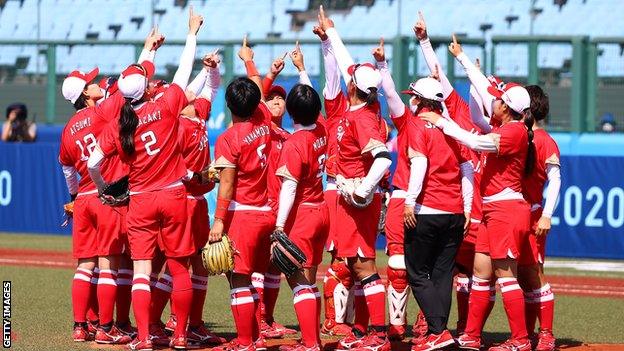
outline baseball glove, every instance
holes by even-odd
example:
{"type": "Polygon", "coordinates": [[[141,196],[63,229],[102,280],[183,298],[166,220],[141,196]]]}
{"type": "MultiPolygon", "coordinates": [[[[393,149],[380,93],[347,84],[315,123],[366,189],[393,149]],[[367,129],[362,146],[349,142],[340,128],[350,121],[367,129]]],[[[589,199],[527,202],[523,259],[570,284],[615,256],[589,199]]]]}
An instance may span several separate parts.
{"type": "Polygon", "coordinates": [[[64,220],[62,224],[61,223],[61,227],[65,227],[69,225],[70,222],[73,217],[74,205],[74,201],[71,201],[71,202],[64,204],[63,208],[64,212],[64,220]]]}
{"type": "Polygon", "coordinates": [[[339,193],[345,200],[349,204],[357,208],[366,208],[371,203],[373,199],[374,193],[372,192],[365,198],[365,202],[363,203],[356,202],[353,197],[353,195],[358,186],[361,184],[362,180],[361,178],[346,178],[341,175],[336,175],[336,183],[337,189],[339,193]]]}
{"type": "Polygon", "coordinates": [[[303,268],[303,264],[307,259],[303,251],[294,244],[283,231],[277,230],[271,234],[271,251],[270,260],[276,267],[288,277],[303,268]]]}
{"type": "Polygon", "coordinates": [[[218,183],[219,181],[219,177],[220,175],[218,170],[213,167],[213,165],[210,165],[202,170],[200,173],[201,177],[201,183],[204,184],[211,182],[218,183]]]}
{"type": "Polygon", "coordinates": [[[111,206],[118,206],[127,204],[129,198],[128,181],[128,176],[125,176],[113,182],[106,185],[101,193],[100,192],[99,198],[101,199],[102,203],[111,206]]]}
{"type": "Polygon", "coordinates": [[[212,243],[207,243],[201,252],[202,261],[204,266],[207,270],[209,275],[218,275],[232,271],[234,267],[234,256],[233,258],[234,251],[232,243],[225,233],[220,241],[212,243]]]}

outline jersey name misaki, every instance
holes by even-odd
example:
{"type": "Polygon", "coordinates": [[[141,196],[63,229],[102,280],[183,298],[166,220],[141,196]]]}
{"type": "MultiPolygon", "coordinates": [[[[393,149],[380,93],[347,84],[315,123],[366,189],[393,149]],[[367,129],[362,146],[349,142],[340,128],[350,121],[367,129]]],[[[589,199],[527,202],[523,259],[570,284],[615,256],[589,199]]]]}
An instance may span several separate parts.
{"type": "Polygon", "coordinates": [[[90,117],[88,117],[78,121],[72,125],[70,129],[71,135],[74,135],[79,131],[83,129],[91,126],[91,121],[90,117]]]}
{"type": "Polygon", "coordinates": [[[270,129],[268,125],[263,125],[256,128],[249,134],[244,137],[243,140],[246,144],[250,144],[256,139],[260,137],[265,136],[270,134],[270,129]]]}
{"type": "Polygon", "coordinates": [[[327,142],[327,138],[325,136],[315,140],[313,143],[313,148],[316,152],[317,151],[323,147],[326,146],[327,142]]]}
{"type": "Polygon", "coordinates": [[[138,125],[141,125],[150,123],[161,120],[161,112],[162,111],[158,110],[153,113],[149,114],[148,114],[142,117],[138,117],[138,125]]]}

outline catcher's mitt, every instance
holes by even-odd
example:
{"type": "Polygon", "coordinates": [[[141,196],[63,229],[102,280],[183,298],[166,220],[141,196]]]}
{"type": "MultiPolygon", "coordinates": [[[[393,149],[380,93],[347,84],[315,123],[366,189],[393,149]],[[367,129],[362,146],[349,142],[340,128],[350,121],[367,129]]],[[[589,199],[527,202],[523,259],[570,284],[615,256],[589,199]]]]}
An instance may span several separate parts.
{"type": "Polygon", "coordinates": [[[202,249],[201,254],[203,264],[210,276],[231,272],[234,267],[234,257],[233,259],[234,250],[231,242],[225,233],[222,237],[221,241],[206,244],[206,246],[202,249]]]}
{"type": "Polygon", "coordinates": [[[362,180],[361,178],[346,178],[341,175],[336,175],[336,183],[337,189],[339,193],[345,200],[349,204],[357,208],[366,208],[373,201],[374,192],[370,192],[370,194],[365,198],[365,202],[363,203],[356,202],[353,197],[353,195],[358,186],[361,184],[362,180]]]}
{"type": "Polygon", "coordinates": [[[270,260],[276,267],[288,277],[303,268],[302,264],[307,260],[305,255],[300,248],[297,247],[288,237],[283,231],[275,230],[271,236],[271,253],[270,260]]]}
{"type": "Polygon", "coordinates": [[[125,176],[113,182],[106,185],[102,191],[99,196],[102,202],[107,205],[114,206],[118,206],[127,204],[129,198],[128,181],[128,176],[125,176]]]}
{"type": "Polygon", "coordinates": [[[62,224],[61,223],[61,227],[65,227],[68,226],[70,221],[73,217],[74,205],[74,201],[71,201],[71,202],[64,204],[63,208],[64,212],[64,216],[65,218],[62,224]]]}
{"type": "Polygon", "coordinates": [[[203,169],[200,173],[201,176],[200,183],[205,184],[211,182],[218,183],[220,179],[219,178],[220,174],[218,170],[214,168],[212,164],[207,167],[203,169]]]}

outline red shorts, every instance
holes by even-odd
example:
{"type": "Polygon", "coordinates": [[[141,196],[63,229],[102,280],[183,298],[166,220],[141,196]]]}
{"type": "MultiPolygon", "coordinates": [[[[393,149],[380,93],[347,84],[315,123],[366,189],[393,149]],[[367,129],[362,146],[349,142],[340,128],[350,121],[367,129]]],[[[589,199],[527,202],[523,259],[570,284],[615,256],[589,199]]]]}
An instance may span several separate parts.
{"type": "Polygon", "coordinates": [[[94,257],[98,256],[119,255],[124,251],[127,241],[124,222],[126,217],[127,207],[123,206],[113,207],[102,204],[100,200],[96,194],[90,194],[77,196],[74,205],[72,241],[73,239],[73,257],[77,259],[94,257]]]}
{"type": "Polygon", "coordinates": [[[186,191],[183,185],[171,188],[139,193],[131,195],[127,218],[128,234],[131,252],[131,259],[136,260],[145,260],[154,258],[156,250],[159,244],[166,257],[184,257],[192,255],[195,251],[195,247],[192,236],[186,229],[187,217],[187,206],[186,191]]]}
{"type": "Polygon", "coordinates": [[[284,229],[290,238],[304,253],[307,259],[303,266],[305,268],[309,268],[317,266],[322,262],[323,250],[329,231],[329,212],[326,203],[315,205],[299,205],[297,209],[293,208],[284,229]]]}
{"type": "Polygon", "coordinates": [[[201,195],[193,195],[187,194],[187,215],[186,230],[191,232],[189,233],[193,238],[195,249],[196,252],[204,247],[208,240],[210,229],[207,200],[201,195]]]}
{"type": "Polygon", "coordinates": [[[528,245],[528,238],[530,226],[530,209],[528,204],[523,200],[505,200],[483,204],[483,223],[486,229],[482,235],[478,235],[475,250],[477,252],[488,253],[492,259],[499,259],[510,258],[519,259],[523,246],[528,245]]]}
{"type": "Polygon", "coordinates": [[[542,215],[542,209],[541,207],[531,212],[530,225],[531,230],[528,239],[528,245],[523,246],[520,256],[519,264],[523,265],[544,264],[545,253],[546,237],[545,235],[537,236],[535,234],[538,222],[542,215]]]}
{"type": "Polygon", "coordinates": [[[336,242],[336,253],[337,257],[346,258],[355,257],[372,258],[376,258],[375,245],[381,208],[381,194],[376,193],[371,204],[363,209],[356,208],[350,205],[340,195],[338,198],[336,220],[339,225],[337,229],[336,242]]]}
{"type": "Polygon", "coordinates": [[[327,239],[326,244],[326,250],[329,252],[335,251],[335,241],[337,222],[336,222],[337,196],[337,191],[334,185],[334,189],[324,191],[324,199],[328,209],[329,219],[329,230],[327,239]]]}
{"type": "Polygon", "coordinates": [[[387,242],[387,252],[388,256],[397,255],[404,255],[404,228],[403,215],[405,200],[404,198],[395,198],[391,197],[387,208],[386,215],[385,230],[387,242]]]}
{"type": "Polygon", "coordinates": [[[224,222],[224,232],[228,234],[233,243],[234,248],[237,252],[234,256],[234,272],[242,274],[250,275],[254,272],[266,272],[268,267],[270,252],[270,235],[275,225],[275,216],[272,210],[268,209],[267,211],[245,210],[229,211],[228,219],[224,222]]]}
{"type": "MultiPolygon", "coordinates": [[[[472,274],[473,270],[476,243],[478,236],[484,237],[485,228],[483,224],[471,221],[468,233],[464,238],[458,250],[455,261],[461,273],[468,274],[472,274]]],[[[485,233],[485,238],[487,238],[487,233],[485,233]]]]}

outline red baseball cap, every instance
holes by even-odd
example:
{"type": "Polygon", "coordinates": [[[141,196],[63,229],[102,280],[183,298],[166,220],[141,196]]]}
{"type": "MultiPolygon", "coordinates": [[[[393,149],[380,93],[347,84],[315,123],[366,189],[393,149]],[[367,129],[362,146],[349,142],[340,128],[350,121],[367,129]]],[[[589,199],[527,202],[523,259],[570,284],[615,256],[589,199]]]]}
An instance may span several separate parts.
{"type": "Polygon", "coordinates": [[[134,64],[127,67],[121,74],[117,82],[120,91],[124,97],[131,98],[135,101],[139,100],[144,95],[149,79],[154,75],[155,68],[152,62],[148,61],[144,61],[140,64],[134,64]]]}
{"type": "Polygon", "coordinates": [[[280,96],[285,99],[287,95],[286,91],[282,86],[278,85],[272,85],[269,89],[267,93],[267,98],[270,96],[275,94],[280,96]]]}

